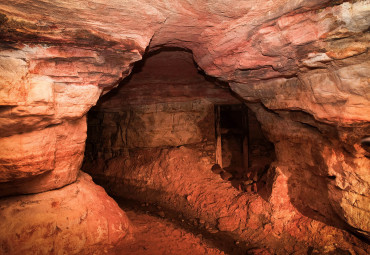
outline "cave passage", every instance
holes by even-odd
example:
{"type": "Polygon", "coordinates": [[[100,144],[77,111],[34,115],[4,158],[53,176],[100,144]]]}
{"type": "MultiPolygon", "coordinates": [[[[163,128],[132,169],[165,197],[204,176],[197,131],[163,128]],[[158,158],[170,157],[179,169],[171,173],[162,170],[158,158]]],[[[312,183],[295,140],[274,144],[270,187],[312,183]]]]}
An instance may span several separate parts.
{"type": "Polygon", "coordinates": [[[220,86],[215,79],[206,76],[196,68],[191,53],[184,50],[170,48],[152,53],[142,61],[136,64],[130,77],[123,81],[120,86],[100,99],[97,105],[88,112],[88,132],[83,169],[89,173],[99,182],[99,178],[104,179],[103,174],[108,162],[115,158],[124,156],[128,158],[134,154],[148,155],[163,148],[185,146],[190,147],[200,155],[199,160],[203,159],[222,167],[221,177],[225,180],[232,181],[234,187],[241,190],[257,191],[257,185],[263,187],[266,182],[266,173],[271,163],[275,159],[274,148],[273,144],[267,140],[255,115],[248,107],[233,96],[226,86],[220,86]],[[246,189],[243,182],[256,187],[246,189]]]}
{"type": "MultiPolygon", "coordinates": [[[[217,83],[197,70],[190,53],[182,50],[165,50],[152,54],[136,65],[131,76],[122,82],[120,86],[103,97],[98,102],[88,113],[88,125],[85,155],[82,169],[87,172],[114,197],[145,204],[156,204],[185,218],[193,220],[199,218],[186,211],[197,210],[183,205],[178,201],[173,201],[166,204],[166,200],[175,200],[180,198],[166,198],[166,192],[161,187],[166,185],[166,181],[173,183],[187,171],[185,164],[196,169],[200,166],[204,169],[194,177],[194,185],[198,182],[207,187],[207,174],[219,182],[228,183],[238,192],[254,193],[262,190],[266,183],[266,173],[275,157],[273,144],[267,140],[256,117],[250,109],[231,94],[228,88],[217,83]],[[174,174],[179,176],[166,176],[172,166],[165,167],[172,162],[177,165],[174,174]],[[213,169],[216,165],[221,166],[218,170],[213,169]],[[183,147],[186,152],[179,152],[183,147]],[[141,181],[139,176],[145,176],[141,181]]],[[[189,183],[178,184],[184,191],[191,194],[193,187],[191,179],[189,183]]],[[[228,236],[217,239],[231,240],[222,249],[230,249],[230,245],[235,246],[233,239],[228,236]]],[[[218,231],[216,225],[208,224],[204,231],[208,233],[218,231]]],[[[210,191],[217,190],[217,186],[209,186],[210,191]]]]}
{"type": "Polygon", "coordinates": [[[370,17],[370,0],[296,0],[274,1],[234,0],[198,1],[114,1],[11,0],[0,3],[0,254],[44,254],[221,255],[349,254],[354,255],[370,254],[370,17]]]}

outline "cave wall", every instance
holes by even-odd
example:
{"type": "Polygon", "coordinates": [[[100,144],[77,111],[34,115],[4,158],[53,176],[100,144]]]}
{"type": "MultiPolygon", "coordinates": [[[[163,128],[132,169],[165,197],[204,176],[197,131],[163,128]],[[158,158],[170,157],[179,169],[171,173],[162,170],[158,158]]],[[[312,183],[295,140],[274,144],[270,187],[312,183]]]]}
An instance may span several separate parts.
{"type": "MultiPolygon", "coordinates": [[[[285,202],[298,196],[301,201],[292,203],[294,207],[279,207],[278,193],[272,193],[270,203],[282,212],[277,219],[285,219],[289,213],[297,208],[304,214],[303,207],[313,208],[315,217],[330,223],[329,215],[336,214],[341,220],[335,222],[350,225],[353,231],[369,237],[369,158],[360,144],[361,139],[369,135],[369,41],[370,5],[368,0],[350,1],[304,0],[270,1],[164,1],[153,3],[139,0],[127,2],[79,1],[72,3],[61,1],[24,1],[12,0],[0,5],[0,73],[1,77],[0,96],[0,184],[1,196],[42,192],[62,187],[76,181],[83,155],[86,126],[84,117],[100,96],[118,85],[119,81],[131,72],[132,63],[141,59],[147,46],[152,50],[167,46],[181,47],[191,51],[198,66],[208,74],[228,83],[235,93],[248,102],[257,102],[263,105],[254,109],[270,140],[274,141],[278,159],[276,167],[278,173],[272,186],[288,190],[285,202]],[[313,190],[314,182],[326,197],[320,205],[307,195],[313,190]],[[288,111],[302,111],[310,116],[298,117],[288,111]],[[289,185],[290,175],[294,185],[289,185]],[[278,129],[270,121],[276,121],[278,129]],[[306,178],[297,175],[302,172],[306,178]]],[[[6,239],[2,231],[0,238],[6,239]]]]}
{"type": "Polygon", "coordinates": [[[120,87],[104,96],[100,102],[89,111],[88,118],[88,134],[85,153],[86,157],[83,169],[94,176],[101,176],[107,170],[106,163],[117,157],[122,157],[128,160],[133,154],[145,157],[148,151],[160,151],[164,148],[169,147],[191,146],[203,157],[208,157],[213,163],[215,159],[215,125],[214,104],[236,104],[241,102],[232,96],[228,90],[213,83],[205,76],[198,71],[193,61],[192,54],[183,50],[170,48],[150,55],[141,63],[134,68],[133,75],[123,82],[120,87]],[[99,167],[94,166],[97,162],[99,167]]]}
{"type": "Polygon", "coordinates": [[[145,105],[141,107],[135,107],[114,112],[104,111],[93,111],[89,113],[88,131],[88,138],[86,146],[86,155],[92,154],[96,158],[108,159],[133,149],[163,147],[173,147],[199,143],[206,141],[214,145],[214,125],[213,104],[206,101],[192,101],[183,103],[171,103],[152,105],[145,105]]]}
{"type": "Polygon", "coordinates": [[[353,146],[352,143],[358,143],[357,139],[369,133],[369,127],[366,125],[362,127],[344,127],[340,128],[323,123],[319,123],[308,114],[300,111],[281,111],[272,113],[261,107],[254,105],[248,106],[256,112],[257,118],[262,122],[262,128],[267,132],[269,140],[274,143],[277,160],[275,164],[281,168],[288,179],[289,196],[292,203],[301,213],[309,217],[322,221],[327,224],[368,235],[369,225],[367,211],[369,201],[365,193],[367,189],[366,179],[368,178],[369,161],[366,157],[366,151],[358,145],[353,146]]]}

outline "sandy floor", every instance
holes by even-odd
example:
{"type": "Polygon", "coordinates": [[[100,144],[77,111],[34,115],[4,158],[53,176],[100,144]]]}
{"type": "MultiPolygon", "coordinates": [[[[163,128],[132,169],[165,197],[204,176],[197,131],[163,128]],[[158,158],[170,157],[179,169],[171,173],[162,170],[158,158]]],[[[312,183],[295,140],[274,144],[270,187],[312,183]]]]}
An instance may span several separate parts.
{"type": "Polygon", "coordinates": [[[218,255],[226,254],[207,243],[200,234],[196,235],[175,225],[175,224],[168,220],[157,217],[141,212],[131,210],[125,211],[135,227],[134,232],[135,240],[127,244],[122,245],[115,251],[117,255],[125,254],[146,255],[203,255],[205,254],[218,255]]]}

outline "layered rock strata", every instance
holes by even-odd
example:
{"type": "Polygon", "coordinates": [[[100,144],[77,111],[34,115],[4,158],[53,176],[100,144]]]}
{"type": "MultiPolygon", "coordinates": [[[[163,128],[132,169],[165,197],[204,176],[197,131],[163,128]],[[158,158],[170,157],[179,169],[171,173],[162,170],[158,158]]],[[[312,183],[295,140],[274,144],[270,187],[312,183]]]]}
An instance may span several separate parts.
{"type": "Polygon", "coordinates": [[[346,227],[358,234],[369,237],[369,155],[360,142],[369,135],[370,106],[369,99],[369,46],[370,2],[366,0],[352,1],[304,0],[270,1],[161,1],[155,3],[141,0],[104,2],[100,0],[68,2],[60,1],[24,1],[12,0],[0,5],[0,195],[29,194],[59,188],[74,182],[82,159],[83,143],[86,131],[84,116],[101,95],[117,85],[131,71],[132,63],[139,60],[149,45],[149,50],[172,46],[184,48],[192,52],[197,65],[208,74],[229,83],[234,92],[246,101],[262,103],[262,107],[254,109],[270,140],[275,143],[277,156],[276,166],[291,180],[290,192],[294,207],[304,214],[333,225],[346,227]],[[306,195],[316,188],[323,199],[319,202],[306,195]]]}
{"type": "Polygon", "coordinates": [[[80,172],[76,182],[58,190],[49,191],[38,194],[9,197],[0,199],[0,213],[2,220],[0,224],[0,254],[107,254],[111,248],[123,240],[132,238],[131,233],[131,225],[126,215],[118,206],[116,202],[105,193],[104,189],[94,184],[87,174],[80,172]]]}
{"type": "Polygon", "coordinates": [[[193,147],[183,146],[179,148],[149,149],[144,153],[132,153],[129,157],[125,155],[106,161],[105,165],[96,165],[94,175],[97,181],[105,185],[110,193],[120,197],[156,204],[167,210],[176,212],[185,218],[202,222],[205,228],[212,233],[218,232],[227,235],[236,241],[244,243],[244,251],[262,248],[272,254],[285,254],[289,253],[306,254],[310,251],[316,254],[329,254],[341,252],[348,252],[352,254],[366,254],[369,250],[368,246],[345,231],[339,229],[305,216],[298,210],[292,195],[292,184],[288,166],[273,166],[270,170],[270,193],[266,201],[257,193],[239,191],[228,181],[222,179],[211,171],[212,164],[208,157],[201,157],[193,147]],[[105,172],[96,170],[103,167],[105,172]]]}

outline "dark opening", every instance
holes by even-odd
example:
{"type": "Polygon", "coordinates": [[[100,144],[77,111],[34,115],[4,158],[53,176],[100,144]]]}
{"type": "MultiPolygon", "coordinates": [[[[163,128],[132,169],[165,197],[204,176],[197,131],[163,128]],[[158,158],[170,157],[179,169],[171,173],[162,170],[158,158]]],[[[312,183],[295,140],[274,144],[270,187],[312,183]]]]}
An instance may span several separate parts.
{"type": "Polygon", "coordinates": [[[224,83],[219,84],[196,68],[190,52],[171,48],[167,50],[153,52],[136,65],[131,76],[124,80],[120,86],[100,99],[96,107],[92,108],[88,114],[88,134],[83,169],[91,174],[99,184],[104,185],[104,172],[107,164],[115,157],[128,156],[138,153],[147,154],[164,147],[192,146],[201,152],[201,157],[208,157],[215,163],[220,163],[223,167],[222,178],[230,180],[235,188],[244,191],[259,191],[266,183],[266,174],[271,162],[275,160],[274,145],[267,140],[255,115],[247,106],[234,97],[224,83]],[[169,124],[164,123],[171,116],[186,112],[177,118],[183,118],[181,125],[170,130],[161,132],[160,128],[167,128],[169,124]],[[181,126],[188,125],[195,130],[181,130],[181,126]],[[214,114],[209,111],[211,105],[215,106],[214,114]],[[189,132],[183,138],[181,132],[189,132]],[[212,133],[216,133],[216,139],[212,138],[212,133]],[[155,120],[161,114],[165,116],[155,120]],[[203,98],[209,103],[203,103],[203,98]],[[193,128],[197,126],[198,132],[193,128]],[[144,117],[150,115],[150,118],[144,117]]]}
{"type": "Polygon", "coordinates": [[[233,186],[244,191],[258,191],[265,187],[267,176],[267,171],[275,158],[274,146],[264,135],[260,125],[254,113],[243,104],[233,104],[229,105],[215,105],[216,127],[216,147],[220,145],[219,152],[219,159],[217,159],[217,147],[216,150],[216,161],[228,174],[224,174],[224,177],[232,182],[233,186]],[[220,144],[217,144],[218,137],[221,137],[220,144]],[[219,118],[216,117],[219,113],[219,118]]]}
{"type": "MultiPolygon", "coordinates": [[[[94,181],[104,187],[108,193],[120,201],[121,206],[132,204],[143,210],[157,210],[159,204],[161,209],[157,213],[165,211],[166,215],[174,215],[190,219],[194,216],[185,215],[194,209],[187,203],[189,198],[177,195],[176,190],[185,190],[192,194],[193,184],[198,185],[200,179],[206,188],[208,179],[213,179],[212,183],[219,183],[219,175],[241,192],[260,192],[266,183],[266,171],[275,157],[273,145],[266,139],[256,117],[250,109],[231,93],[224,83],[216,82],[197,70],[191,54],[186,51],[176,51],[172,50],[156,52],[138,64],[131,76],[123,81],[120,86],[102,97],[88,113],[88,126],[85,155],[82,169],[93,177],[94,181]],[[181,184],[181,176],[187,176],[193,166],[197,166],[200,170],[191,176],[191,183],[181,184]],[[169,191],[162,190],[161,181],[172,183],[179,182],[181,185],[169,191]],[[165,173],[170,161],[175,163],[176,170],[170,176],[165,173]],[[211,166],[217,163],[217,155],[221,156],[225,168],[214,168],[211,166]],[[186,155],[179,153],[183,148],[186,155]],[[176,158],[167,156],[177,154],[176,158]],[[221,146],[217,147],[218,141],[221,146]]],[[[224,250],[230,249],[230,254],[245,254],[245,252],[235,253],[238,248],[231,237],[224,233],[219,233],[211,238],[219,237],[216,242],[218,246],[225,244],[224,250]]],[[[215,226],[194,225],[195,229],[208,236],[215,226]]]]}

